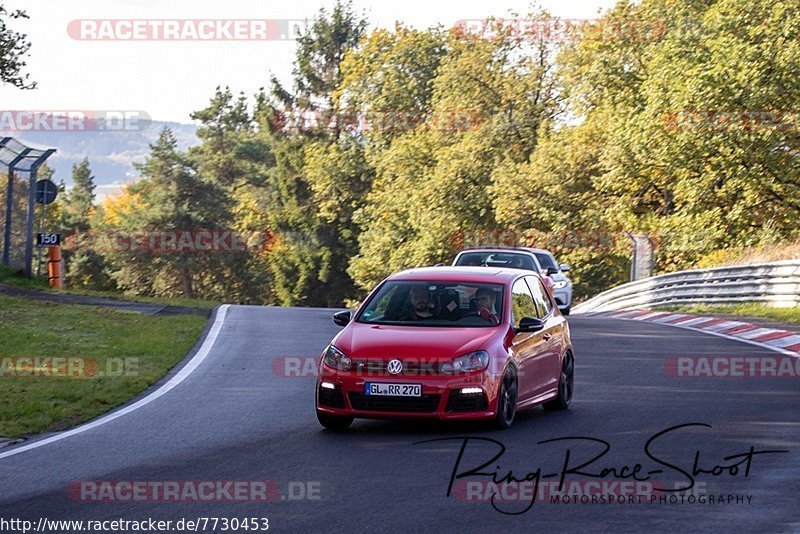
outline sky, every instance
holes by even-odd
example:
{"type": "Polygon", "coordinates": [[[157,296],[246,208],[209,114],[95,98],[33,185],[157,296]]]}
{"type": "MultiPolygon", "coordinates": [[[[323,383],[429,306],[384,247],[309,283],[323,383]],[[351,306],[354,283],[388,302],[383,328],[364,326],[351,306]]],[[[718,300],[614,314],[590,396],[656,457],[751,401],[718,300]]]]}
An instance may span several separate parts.
{"type": "MultiPolygon", "coordinates": [[[[313,17],[321,7],[331,8],[333,0],[295,0],[279,2],[274,0],[69,0],[4,0],[7,9],[24,8],[32,19],[25,21],[12,21],[12,29],[27,33],[32,44],[27,70],[39,86],[33,91],[22,91],[6,85],[0,87],[0,107],[4,110],[59,111],[76,110],[111,110],[141,112],[156,120],[191,123],[190,112],[206,107],[217,86],[230,86],[233,91],[250,94],[267,85],[272,73],[285,83],[290,80],[295,46],[292,40],[246,41],[95,41],[73,39],[67,29],[71,21],[99,19],[235,19],[302,20],[313,17]]],[[[393,27],[397,20],[418,28],[440,25],[451,27],[458,21],[529,12],[530,1],[494,0],[376,0],[372,2],[355,0],[354,7],[367,16],[371,29],[393,27]]],[[[542,0],[540,5],[554,15],[565,18],[596,18],[599,10],[611,7],[615,0],[542,0]]]]}

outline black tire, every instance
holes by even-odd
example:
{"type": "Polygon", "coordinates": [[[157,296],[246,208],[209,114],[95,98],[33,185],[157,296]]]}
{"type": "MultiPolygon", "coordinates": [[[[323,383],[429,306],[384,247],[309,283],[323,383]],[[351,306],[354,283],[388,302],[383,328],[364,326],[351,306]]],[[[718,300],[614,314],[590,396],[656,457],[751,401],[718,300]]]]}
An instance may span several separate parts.
{"type": "Polygon", "coordinates": [[[320,424],[327,429],[334,431],[344,431],[351,425],[354,419],[353,417],[332,415],[321,412],[317,410],[317,417],[320,424]]]}
{"type": "Polygon", "coordinates": [[[571,306],[569,306],[565,308],[561,310],[560,310],[562,315],[565,316],[569,316],[571,310],[571,306]]]}
{"type": "Polygon", "coordinates": [[[506,429],[512,426],[514,421],[517,409],[518,385],[516,374],[512,368],[507,368],[503,376],[498,397],[498,405],[494,425],[500,429],[506,429]]]}
{"type": "Polygon", "coordinates": [[[565,410],[569,408],[572,398],[574,390],[574,358],[571,352],[567,352],[564,358],[560,375],[558,387],[558,394],[554,399],[543,404],[544,410],[565,410]]]}

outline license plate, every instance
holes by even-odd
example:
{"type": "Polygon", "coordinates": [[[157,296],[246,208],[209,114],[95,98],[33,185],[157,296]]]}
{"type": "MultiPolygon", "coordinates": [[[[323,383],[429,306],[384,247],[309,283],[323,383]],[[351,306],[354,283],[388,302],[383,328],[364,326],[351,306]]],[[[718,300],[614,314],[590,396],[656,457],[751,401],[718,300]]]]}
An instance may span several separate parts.
{"type": "Polygon", "coordinates": [[[365,385],[365,395],[370,396],[390,396],[413,397],[421,397],[421,390],[422,386],[419,384],[402,384],[380,383],[373,383],[367,382],[365,385]]]}

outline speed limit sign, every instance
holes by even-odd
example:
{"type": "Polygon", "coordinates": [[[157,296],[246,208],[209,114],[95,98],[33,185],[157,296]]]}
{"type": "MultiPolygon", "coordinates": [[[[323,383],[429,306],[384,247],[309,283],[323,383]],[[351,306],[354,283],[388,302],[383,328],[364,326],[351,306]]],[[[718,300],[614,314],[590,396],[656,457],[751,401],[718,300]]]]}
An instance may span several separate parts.
{"type": "Polygon", "coordinates": [[[55,233],[44,232],[42,233],[37,233],[37,245],[47,247],[52,246],[56,246],[60,245],[61,241],[61,234],[55,233]]]}

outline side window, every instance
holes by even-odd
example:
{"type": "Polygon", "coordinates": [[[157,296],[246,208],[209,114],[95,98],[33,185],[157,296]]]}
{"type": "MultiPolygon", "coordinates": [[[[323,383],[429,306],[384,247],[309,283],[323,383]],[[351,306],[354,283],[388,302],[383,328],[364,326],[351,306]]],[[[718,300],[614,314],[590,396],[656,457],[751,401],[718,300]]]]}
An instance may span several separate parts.
{"type": "Polygon", "coordinates": [[[542,312],[540,316],[542,318],[548,316],[552,311],[552,304],[542,283],[538,278],[530,277],[525,277],[530,287],[534,300],[537,306],[542,312]]]}
{"type": "Polygon", "coordinates": [[[525,317],[540,317],[529,288],[523,279],[519,279],[514,284],[512,290],[512,301],[513,321],[515,325],[519,325],[519,321],[525,317]]]}

